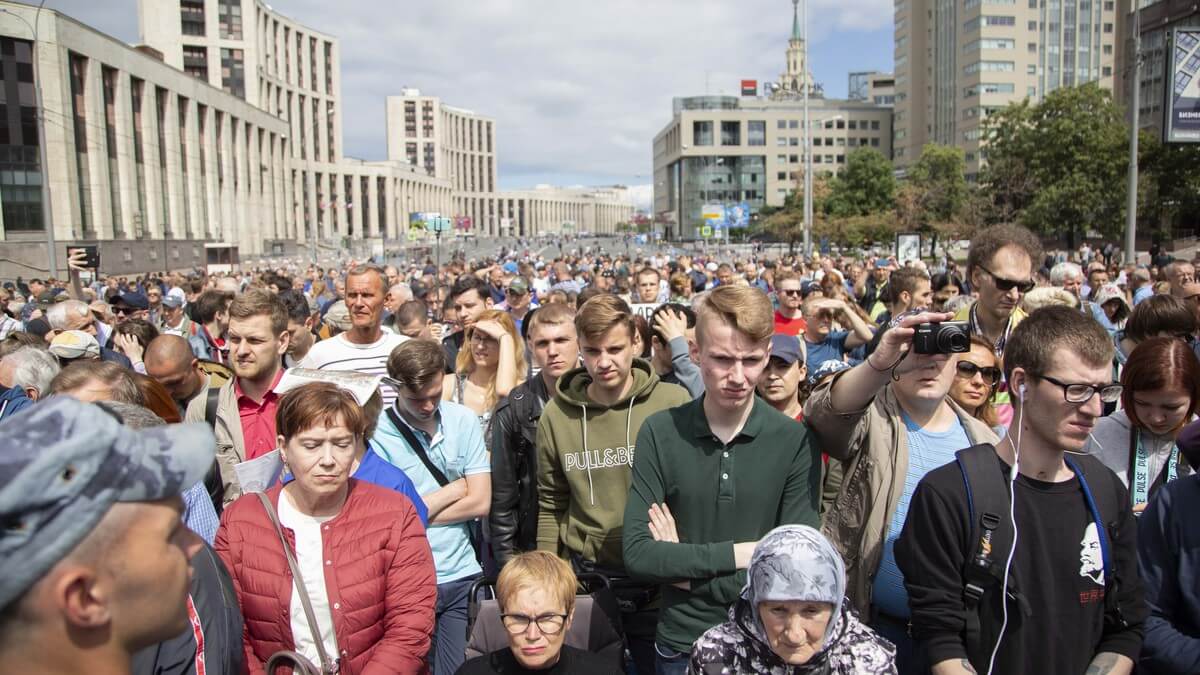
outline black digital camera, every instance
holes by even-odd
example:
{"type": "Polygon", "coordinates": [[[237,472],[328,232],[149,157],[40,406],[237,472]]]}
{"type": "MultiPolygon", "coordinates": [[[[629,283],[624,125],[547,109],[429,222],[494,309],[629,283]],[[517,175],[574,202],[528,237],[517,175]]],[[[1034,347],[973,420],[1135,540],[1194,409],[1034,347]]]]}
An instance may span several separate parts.
{"type": "Polygon", "coordinates": [[[950,321],[938,323],[924,323],[916,326],[913,338],[913,351],[918,354],[944,354],[965,353],[970,350],[970,341],[971,331],[968,321],[950,321]]]}

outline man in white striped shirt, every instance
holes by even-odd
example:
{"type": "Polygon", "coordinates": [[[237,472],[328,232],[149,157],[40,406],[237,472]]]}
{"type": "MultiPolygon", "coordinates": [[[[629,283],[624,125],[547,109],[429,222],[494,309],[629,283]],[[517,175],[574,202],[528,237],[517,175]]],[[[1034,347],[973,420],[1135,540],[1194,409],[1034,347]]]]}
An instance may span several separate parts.
{"type": "MultiPolygon", "coordinates": [[[[314,345],[299,366],[303,368],[350,371],[373,375],[387,375],[387,361],[392,349],[410,339],[403,335],[387,332],[382,329],[382,318],[387,288],[384,270],[374,265],[354,266],[347,274],[345,285],[345,302],[352,321],[351,329],[314,345]]],[[[382,387],[381,392],[386,406],[391,406],[397,394],[388,387],[382,387]]]]}

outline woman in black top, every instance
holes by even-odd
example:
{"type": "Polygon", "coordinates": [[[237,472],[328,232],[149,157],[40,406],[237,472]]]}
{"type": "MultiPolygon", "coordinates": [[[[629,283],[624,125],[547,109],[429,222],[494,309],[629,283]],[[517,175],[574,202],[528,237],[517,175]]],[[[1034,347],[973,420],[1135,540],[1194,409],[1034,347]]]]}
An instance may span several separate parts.
{"type": "Polygon", "coordinates": [[[564,640],[572,622],[575,601],[576,577],[567,562],[547,552],[535,551],[516,555],[504,566],[497,581],[496,594],[501,610],[501,617],[509,639],[509,647],[469,660],[460,667],[455,675],[517,675],[527,673],[543,675],[616,675],[622,672],[615,663],[607,663],[597,655],[565,645],[564,640]]]}

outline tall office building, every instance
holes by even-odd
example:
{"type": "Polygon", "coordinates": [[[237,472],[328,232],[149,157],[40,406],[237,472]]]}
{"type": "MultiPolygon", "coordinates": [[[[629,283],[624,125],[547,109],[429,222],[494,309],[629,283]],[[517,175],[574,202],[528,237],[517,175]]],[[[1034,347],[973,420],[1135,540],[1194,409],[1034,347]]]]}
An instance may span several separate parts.
{"type": "Polygon", "coordinates": [[[1113,0],[895,0],[895,96],[894,143],[896,164],[902,168],[915,162],[926,142],[958,146],[964,150],[969,177],[977,174],[987,152],[982,146],[982,125],[986,117],[1014,101],[1030,98],[1036,101],[1054,89],[1092,82],[1111,90],[1114,86],[1117,11],[1113,0]]]}
{"type": "Polygon", "coordinates": [[[1194,0],[1140,0],[1140,22],[1134,14],[1135,0],[1121,0],[1119,24],[1118,63],[1117,73],[1119,85],[1115,93],[1120,104],[1126,108],[1127,120],[1129,115],[1128,103],[1132,92],[1132,58],[1134,47],[1135,28],[1140,26],[1143,61],[1140,79],[1139,104],[1139,128],[1152,130],[1157,136],[1162,134],[1168,96],[1173,88],[1187,82],[1176,82],[1172,76],[1174,59],[1184,54],[1188,66],[1184,70],[1195,76],[1200,70],[1200,57],[1193,58],[1190,53],[1197,45],[1171,45],[1173,31],[1177,28],[1200,29],[1200,10],[1194,0]]]}

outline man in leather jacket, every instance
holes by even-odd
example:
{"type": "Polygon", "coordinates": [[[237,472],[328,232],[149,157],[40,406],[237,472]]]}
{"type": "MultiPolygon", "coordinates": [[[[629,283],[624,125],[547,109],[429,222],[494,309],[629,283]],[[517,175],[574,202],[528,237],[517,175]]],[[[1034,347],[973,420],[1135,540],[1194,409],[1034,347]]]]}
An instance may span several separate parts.
{"type": "Polygon", "coordinates": [[[491,424],[492,503],[489,518],[493,552],[501,567],[516,553],[535,549],[537,529],[536,433],[543,406],[553,397],[558,377],[578,365],[579,352],[573,310],[565,304],[549,304],[535,310],[526,317],[527,343],[539,373],[527,379],[497,405],[491,424]]]}

